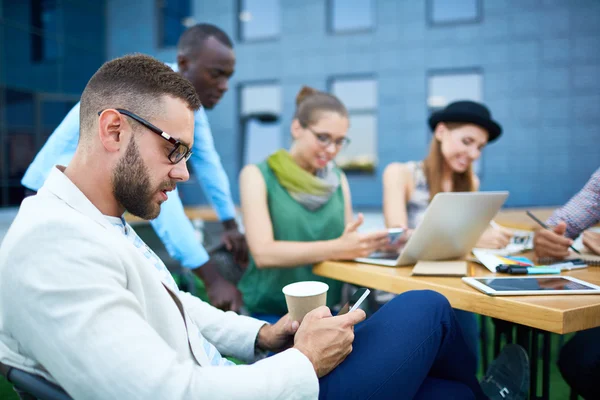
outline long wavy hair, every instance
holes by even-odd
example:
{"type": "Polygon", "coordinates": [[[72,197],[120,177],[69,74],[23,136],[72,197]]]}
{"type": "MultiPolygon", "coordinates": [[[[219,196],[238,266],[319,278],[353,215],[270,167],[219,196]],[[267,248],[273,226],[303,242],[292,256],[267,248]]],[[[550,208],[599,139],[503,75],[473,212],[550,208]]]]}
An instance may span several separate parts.
{"type": "MultiPolygon", "coordinates": [[[[437,193],[442,192],[442,183],[443,171],[445,160],[441,148],[441,142],[434,136],[431,141],[429,153],[423,162],[424,167],[424,171],[428,185],[430,194],[430,202],[437,193]]],[[[465,172],[459,173],[453,172],[452,177],[452,192],[466,192],[475,191],[473,168],[471,163],[465,172]]],[[[454,130],[467,124],[465,123],[454,123],[444,123],[449,130],[454,130]]]]}

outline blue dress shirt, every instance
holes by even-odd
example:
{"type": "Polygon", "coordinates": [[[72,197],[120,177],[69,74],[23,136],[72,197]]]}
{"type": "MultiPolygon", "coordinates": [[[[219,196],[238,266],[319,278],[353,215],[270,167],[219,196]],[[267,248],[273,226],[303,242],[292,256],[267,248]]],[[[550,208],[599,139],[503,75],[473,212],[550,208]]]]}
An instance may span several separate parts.
{"type": "MultiPolygon", "coordinates": [[[[216,151],[209,123],[205,112],[202,107],[194,115],[194,136],[193,153],[190,160],[195,173],[204,191],[221,221],[235,218],[235,209],[231,195],[229,181],[216,151]]],[[[159,217],[150,222],[171,256],[180,262],[182,266],[193,269],[205,264],[210,257],[198,240],[193,226],[185,214],[177,189],[169,194],[168,200],[162,204],[159,217]]],[[[80,105],[78,102],[48,139],[27,170],[21,182],[23,186],[36,191],[42,186],[54,165],[68,165],[74,154],[79,138],[79,111],[80,105]]],[[[176,65],[169,65],[176,71],[176,65]]]]}

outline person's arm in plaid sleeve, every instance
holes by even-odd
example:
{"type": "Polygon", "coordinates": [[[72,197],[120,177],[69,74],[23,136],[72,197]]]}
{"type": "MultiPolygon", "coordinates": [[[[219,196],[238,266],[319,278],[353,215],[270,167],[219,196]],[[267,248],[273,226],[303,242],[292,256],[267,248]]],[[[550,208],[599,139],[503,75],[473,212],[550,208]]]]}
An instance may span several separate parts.
{"type": "Polygon", "coordinates": [[[534,246],[536,255],[541,258],[543,257],[564,258],[569,254],[569,247],[575,238],[585,230],[599,222],[600,222],[600,167],[592,176],[583,189],[570,199],[568,203],[554,212],[552,216],[548,219],[547,224],[552,227],[552,230],[546,230],[542,229],[537,231],[534,240],[534,246]]]}

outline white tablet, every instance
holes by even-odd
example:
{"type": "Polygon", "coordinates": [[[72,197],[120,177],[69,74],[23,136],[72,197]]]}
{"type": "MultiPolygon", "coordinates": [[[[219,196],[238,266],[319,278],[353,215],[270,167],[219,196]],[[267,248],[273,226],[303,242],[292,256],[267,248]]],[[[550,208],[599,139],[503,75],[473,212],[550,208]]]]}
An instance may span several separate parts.
{"type": "Polygon", "coordinates": [[[569,276],[521,276],[519,277],[491,277],[483,278],[465,277],[461,279],[469,285],[489,295],[496,296],[539,295],[576,294],[595,294],[600,295],[600,286],[595,285],[569,276]]]}

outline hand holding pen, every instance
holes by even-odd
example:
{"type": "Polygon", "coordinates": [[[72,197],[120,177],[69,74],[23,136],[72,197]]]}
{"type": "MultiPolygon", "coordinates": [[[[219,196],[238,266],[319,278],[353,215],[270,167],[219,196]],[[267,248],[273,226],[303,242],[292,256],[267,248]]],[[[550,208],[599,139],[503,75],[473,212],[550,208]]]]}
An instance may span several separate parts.
{"type": "Polygon", "coordinates": [[[532,214],[529,210],[525,213],[544,229],[536,232],[534,239],[534,249],[537,256],[541,258],[543,257],[564,258],[569,255],[569,248],[570,248],[579,255],[581,253],[572,246],[573,241],[565,236],[566,224],[562,222],[552,228],[549,227],[532,214]]]}

